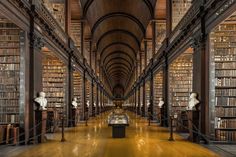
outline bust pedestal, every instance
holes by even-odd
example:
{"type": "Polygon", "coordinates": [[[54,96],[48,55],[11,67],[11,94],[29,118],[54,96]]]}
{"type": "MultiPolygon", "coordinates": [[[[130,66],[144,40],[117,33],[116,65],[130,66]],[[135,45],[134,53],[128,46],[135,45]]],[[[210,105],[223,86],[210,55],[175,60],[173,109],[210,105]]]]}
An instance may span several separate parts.
{"type": "Polygon", "coordinates": [[[196,132],[198,132],[197,128],[198,130],[199,128],[199,111],[193,110],[188,110],[187,113],[188,121],[189,135],[188,139],[193,142],[197,142],[198,138],[198,136],[196,132]]]}
{"type": "Polygon", "coordinates": [[[160,123],[160,126],[164,126],[163,118],[164,112],[163,108],[158,107],[157,110],[157,117],[160,123]]]}
{"type": "Polygon", "coordinates": [[[46,132],[47,116],[47,111],[45,110],[35,110],[35,118],[36,134],[36,141],[37,143],[41,143],[46,141],[46,137],[45,136],[46,132]]]}
{"type": "Polygon", "coordinates": [[[75,127],[76,125],[76,119],[77,115],[76,117],[77,111],[77,109],[76,108],[72,108],[72,118],[71,123],[72,127],[75,127]]]}

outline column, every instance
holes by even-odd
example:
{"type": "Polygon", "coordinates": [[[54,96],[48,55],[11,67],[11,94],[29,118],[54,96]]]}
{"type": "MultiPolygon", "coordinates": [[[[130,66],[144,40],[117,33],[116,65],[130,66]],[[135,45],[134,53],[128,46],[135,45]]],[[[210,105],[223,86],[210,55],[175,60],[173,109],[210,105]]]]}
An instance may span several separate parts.
{"type": "Polygon", "coordinates": [[[81,23],[80,27],[81,25],[80,32],[81,30],[80,36],[81,40],[80,47],[80,52],[83,58],[84,58],[84,22],[81,18],[81,23]]]}
{"type": "Polygon", "coordinates": [[[82,93],[82,118],[84,121],[86,117],[85,116],[87,104],[86,106],[86,72],[84,69],[83,75],[82,88],[83,92],[82,93]]]}
{"type": "Polygon", "coordinates": [[[145,79],[143,78],[142,82],[143,80],[143,101],[142,99],[143,103],[142,116],[145,117],[146,116],[145,113],[146,105],[146,101],[144,100],[146,100],[145,96],[146,98],[146,94],[145,90],[146,92],[145,87],[145,79]]]}
{"type": "Polygon", "coordinates": [[[156,22],[154,19],[152,22],[152,59],[153,57],[156,52],[155,53],[156,49],[156,22]]]}
{"type": "Polygon", "coordinates": [[[92,117],[96,116],[95,115],[95,110],[94,106],[95,108],[94,103],[94,81],[92,78],[91,87],[91,92],[92,96],[91,94],[91,99],[92,113],[92,117]]]}
{"type": "Polygon", "coordinates": [[[138,103],[137,114],[140,115],[140,106],[141,102],[140,97],[140,85],[138,85],[138,103]]]}
{"type": "Polygon", "coordinates": [[[144,43],[144,70],[147,65],[147,40],[145,40],[144,43]]]}
{"type": "Polygon", "coordinates": [[[166,23],[167,21],[166,26],[166,37],[168,38],[169,37],[172,30],[172,0],[166,0],[166,13],[167,19],[166,23]]]}
{"type": "Polygon", "coordinates": [[[136,115],[137,113],[137,104],[136,99],[137,95],[136,90],[136,86],[134,89],[134,102],[135,106],[134,104],[134,111],[136,115]]]}
{"type": "Polygon", "coordinates": [[[72,60],[72,55],[70,52],[68,59],[68,68],[67,66],[68,74],[68,98],[67,113],[68,113],[67,124],[70,124],[67,126],[72,127],[73,125],[73,120],[72,122],[73,117],[72,110],[72,104],[71,106],[72,102],[73,88],[73,75],[72,62],[71,64],[72,60]]]}
{"type": "Polygon", "coordinates": [[[71,1],[70,0],[66,0],[65,11],[66,16],[65,17],[66,21],[64,22],[66,22],[65,27],[65,31],[69,36],[70,32],[71,20],[71,1]]]}
{"type": "Polygon", "coordinates": [[[153,90],[154,86],[153,88],[153,71],[151,71],[150,74],[150,107],[149,105],[150,109],[149,109],[151,116],[152,114],[151,118],[153,121],[153,112],[154,114],[153,110],[153,106],[154,108],[153,103],[153,96],[154,98],[153,92],[154,94],[153,90]]]}
{"type": "Polygon", "coordinates": [[[142,71],[142,52],[141,51],[139,52],[140,56],[140,74],[138,75],[141,75],[142,71]]]}
{"type": "Polygon", "coordinates": [[[98,107],[99,101],[99,92],[98,83],[96,86],[97,90],[96,95],[96,115],[100,114],[99,113],[99,105],[98,107]]]}
{"type": "Polygon", "coordinates": [[[209,129],[208,125],[210,124],[206,123],[209,121],[209,116],[207,116],[209,111],[209,99],[208,101],[209,93],[209,78],[208,76],[209,72],[208,65],[209,57],[209,53],[206,49],[206,43],[207,41],[205,37],[199,37],[194,39],[194,42],[192,46],[194,48],[193,59],[193,92],[195,92],[198,94],[198,98],[200,101],[200,124],[199,128],[202,134],[209,134],[209,129]]]}
{"type": "MultiPolygon", "coordinates": [[[[169,104],[170,106],[168,99],[169,101],[168,97],[169,99],[168,94],[168,82],[169,84],[168,77],[169,77],[168,72],[168,58],[166,53],[164,52],[163,52],[165,55],[165,61],[163,67],[163,99],[165,103],[163,106],[164,113],[163,118],[164,119],[167,119],[169,116],[169,104]]],[[[163,123],[163,125],[166,127],[168,127],[168,121],[166,120],[163,123]]]]}
{"type": "Polygon", "coordinates": [[[90,52],[89,60],[89,64],[92,69],[92,54],[93,56],[92,51],[92,40],[90,38],[89,43],[89,54],[90,52]]]}

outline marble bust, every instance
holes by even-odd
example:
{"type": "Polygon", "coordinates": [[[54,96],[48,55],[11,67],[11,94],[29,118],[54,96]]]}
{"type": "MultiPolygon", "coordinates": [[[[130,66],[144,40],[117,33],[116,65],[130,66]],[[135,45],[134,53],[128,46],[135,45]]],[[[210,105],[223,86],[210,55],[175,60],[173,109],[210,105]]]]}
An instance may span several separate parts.
{"type": "Polygon", "coordinates": [[[40,105],[40,109],[43,110],[48,110],[46,109],[47,103],[47,99],[45,98],[46,94],[44,92],[40,92],[39,95],[39,97],[35,98],[35,102],[36,102],[40,105]]]}
{"type": "Polygon", "coordinates": [[[75,110],[78,106],[77,99],[78,98],[73,98],[72,105],[75,110]]]}
{"type": "Polygon", "coordinates": [[[191,93],[190,97],[189,98],[189,103],[187,107],[187,110],[196,110],[195,106],[198,104],[199,104],[199,100],[197,98],[197,93],[191,93]]]}
{"type": "Polygon", "coordinates": [[[86,104],[87,104],[87,107],[91,106],[90,105],[88,100],[86,104]]]}
{"type": "Polygon", "coordinates": [[[163,98],[159,98],[159,102],[158,107],[161,108],[163,107],[164,103],[163,98]]]}

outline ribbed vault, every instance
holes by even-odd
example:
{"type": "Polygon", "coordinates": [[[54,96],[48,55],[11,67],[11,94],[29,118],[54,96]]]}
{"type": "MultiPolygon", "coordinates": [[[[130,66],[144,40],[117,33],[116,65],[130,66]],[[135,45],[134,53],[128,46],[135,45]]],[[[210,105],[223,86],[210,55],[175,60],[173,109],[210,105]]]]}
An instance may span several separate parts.
{"type": "Polygon", "coordinates": [[[150,21],[154,16],[154,11],[156,0],[81,0],[81,4],[83,9],[83,16],[87,19],[91,29],[92,42],[96,45],[94,50],[97,54],[97,59],[99,59],[102,67],[111,83],[112,91],[116,91],[115,88],[119,88],[121,91],[125,89],[125,85],[129,82],[127,82],[133,73],[137,57],[137,54],[140,49],[141,42],[144,37],[146,32],[146,28],[150,21]]]}

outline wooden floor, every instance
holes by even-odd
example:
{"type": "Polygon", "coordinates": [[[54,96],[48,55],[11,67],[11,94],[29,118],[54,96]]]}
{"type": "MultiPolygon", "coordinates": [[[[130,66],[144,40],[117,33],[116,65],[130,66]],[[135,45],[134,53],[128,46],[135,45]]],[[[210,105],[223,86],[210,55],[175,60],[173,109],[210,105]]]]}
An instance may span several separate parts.
{"type": "Polygon", "coordinates": [[[126,133],[127,137],[122,139],[113,139],[111,136],[111,128],[107,124],[107,115],[100,116],[89,121],[89,123],[87,127],[81,124],[74,128],[67,129],[65,136],[67,142],[61,143],[60,141],[61,137],[59,133],[53,135],[53,140],[48,141],[47,143],[31,146],[23,152],[18,154],[16,152],[12,153],[17,157],[61,157],[216,157],[217,155],[203,147],[199,145],[188,142],[184,140],[179,136],[175,135],[175,141],[173,142],[168,141],[169,134],[167,129],[154,126],[149,126],[145,120],[130,114],[131,122],[130,126],[126,129],[126,133]]]}

